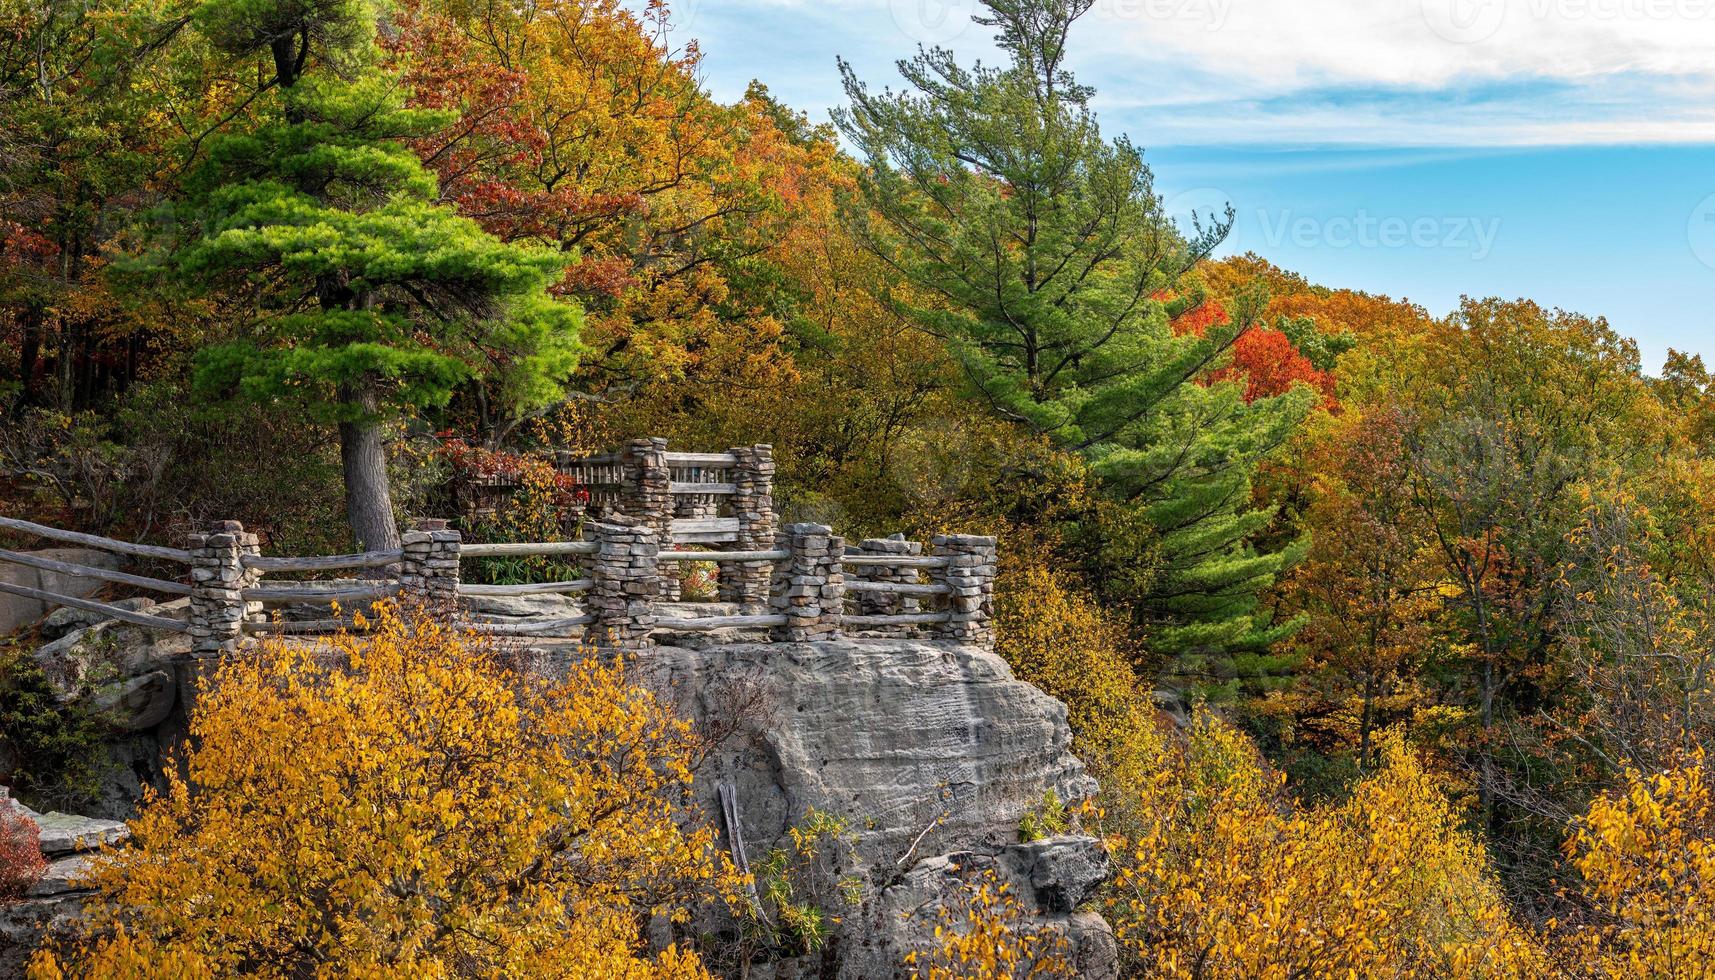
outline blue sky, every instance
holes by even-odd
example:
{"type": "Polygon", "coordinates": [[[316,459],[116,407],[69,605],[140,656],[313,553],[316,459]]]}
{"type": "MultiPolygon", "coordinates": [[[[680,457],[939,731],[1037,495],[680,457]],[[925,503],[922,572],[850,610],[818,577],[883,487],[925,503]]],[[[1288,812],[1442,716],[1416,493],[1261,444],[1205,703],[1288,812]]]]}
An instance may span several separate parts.
{"type": "MultiPolygon", "coordinates": [[[[1083,81],[1096,86],[1103,128],[1145,146],[1160,191],[1176,214],[1232,202],[1240,221],[1227,250],[1255,251],[1318,282],[1412,299],[1441,315],[1464,294],[1520,297],[1609,319],[1618,330],[1638,339],[1652,371],[1670,346],[1715,357],[1715,0],[1099,0],[1074,33],[1072,63],[1083,81]]],[[[842,99],[833,58],[844,55],[874,86],[897,81],[891,64],[923,43],[949,45],[967,60],[993,56],[987,29],[969,22],[977,0],[679,0],[677,41],[699,40],[706,84],[717,98],[732,100],[756,77],[785,101],[821,120],[842,99]]]]}

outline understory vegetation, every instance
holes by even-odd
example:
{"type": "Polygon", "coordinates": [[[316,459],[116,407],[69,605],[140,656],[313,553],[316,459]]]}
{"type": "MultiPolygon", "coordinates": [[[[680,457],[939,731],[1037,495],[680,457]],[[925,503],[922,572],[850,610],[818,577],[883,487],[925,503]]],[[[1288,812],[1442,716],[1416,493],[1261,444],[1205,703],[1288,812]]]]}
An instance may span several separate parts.
{"type": "MultiPolygon", "coordinates": [[[[1016,674],[1067,704],[1077,752],[1103,786],[1084,813],[1052,800],[1026,835],[1077,825],[1107,838],[1116,872],[1096,905],[1114,926],[1130,977],[1706,977],[1715,972],[1715,382],[1699,355],[1675,352],[1658,371],[1602,319],[1516,299],[1470,298],[1444,317],[1385,296],[1317,285],[1256,255],[1216,258],[1231,212],[1180,228],[1167,218],[1139,146],[1104,133],[1064,50],[1090,0],[984,0],[1000,59],[979,66],[939,48],[908,56],[892,89],[841,63],[848,104],[823,126],[754,85],[732,105],[708,96],[666,1],[564,0],[493,6],[443,0],[0,3],[0,515],[172,545],[198,520],[238,519],[280,553],[330,553],[396,545],[402,520],[447,515],[457,481],[508,473],[525,488],[473,535],[513,542],[576,532],[545,451],[597,452],[648,435],[689,451],[772,443],[779,509],[846,534],[997,534],[996,646],[1016,674]]],[[[434,621],[386,611],[372,638],[340,640],[341,671],[283,642],[225,668],[181,774],[143,809],[133,846],[102,867],[89,934],[36,960],[46,976],[701,976],[737,958],[819,949],[838,928],[841,882],[815,869],[847,828],[823,824],[747,882],[685,815],[698,737],[617,668],[591,668],[554,687],[516,675],[495,651],[434,621]],[[715,906],[753,919],[738,954],[668,928],[715,906]],[[562,876],[523,874],[541,852],[574,856],[562,876]],[[384,868],[411,889],[368,888],[384,868]]],[[[24,648],[0,647],[0,783],[75,805],[94,728],[34,680],[24,648]]],[[[939,952],[910,965],[923,976],[1059,976],[1057,937],[1030,932],[1003,887],[975,881],[939,952]]],[[[469,564],[473,582],[575,577],[542,558],[469,564]]],[[[0,896],[13,873],[16,832],[0,822],[0,896]]]]}

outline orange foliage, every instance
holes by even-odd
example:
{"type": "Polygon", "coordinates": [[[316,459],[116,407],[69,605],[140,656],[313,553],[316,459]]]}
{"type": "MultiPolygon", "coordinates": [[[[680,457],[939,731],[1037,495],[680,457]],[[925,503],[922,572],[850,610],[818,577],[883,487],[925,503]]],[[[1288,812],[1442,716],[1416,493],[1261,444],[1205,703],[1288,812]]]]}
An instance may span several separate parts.
{"type": "MultiPolygon", "coordinates": [[[[1284,394],[1298,383],[1307,384],[1322,393],[1324,406],[1333,407],[1337,380],[1332,372],[1319,370],[1293,344],[1282,331],[1258,324],[1243,332],[1233,344],[1231,363],[1211,373],[1206,383],[1244,379],[1246,386],[1244,398],[1247,403],[1284,394]]],[[[1207,299],[1176,317],[1171,324],[1175,334],[1201,336],[1211,327],[1229,322],[1225,306],[1218,299],[1207,299]]]]}

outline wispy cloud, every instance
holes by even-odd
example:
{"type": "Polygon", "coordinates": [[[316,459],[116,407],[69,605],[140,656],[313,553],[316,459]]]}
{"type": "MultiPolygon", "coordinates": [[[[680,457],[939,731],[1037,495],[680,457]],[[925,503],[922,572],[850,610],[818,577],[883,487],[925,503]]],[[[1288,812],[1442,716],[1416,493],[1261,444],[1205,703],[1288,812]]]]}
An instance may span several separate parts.
{"type": "MultiPolygon", "coordinates": [[[[1155,142],[1317,143],[1385,145],[1514,145],[1709,142],[1715,133],[1715,0],[1099,0],[1077,35],[1076,65],[1101,89],[1105,104],[1142,124],[1155,142]]],[[[969,22],[977,0],[877,0],[903,39],[982,50],[985,29],[969,22]]],[[[805,0],[763,0],[795,9],[805,0]]],[[[850,15],[856,0],[832,0],[850,15]]]]}

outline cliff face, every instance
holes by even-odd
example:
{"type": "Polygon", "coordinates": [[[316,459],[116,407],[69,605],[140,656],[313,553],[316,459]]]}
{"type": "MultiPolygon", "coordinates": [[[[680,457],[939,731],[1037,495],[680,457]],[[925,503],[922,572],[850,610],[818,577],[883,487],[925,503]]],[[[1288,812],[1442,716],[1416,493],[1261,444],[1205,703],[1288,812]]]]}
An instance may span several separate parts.
{"type": "Polygon", "coordinates": [[[844,818],[856,835],[856,873],[867,883],[859,912],[845,917],[832,965],[840,978],[892,977],[908,952],[931,944],[939,910],[955,899],[959,879],[988,870],[1010,884],[1035,922],[1066,934],[1083,977],[1114,974],[1113,940],[1099,917],[1075,911],[1107,874],[1106,856],[1096,841],[1074,836],[1020,845],[1019,825],[1051,789],[1062,801],[1093,795],[1095,784],[1071,752],[1065,706],[1014,677],[1000,657],[980,648],[943,641],[848,639],[804,644],[726,643],[656,649],[644,662],[660,684],[679,695],[689,715],[722,738],[701,783],[710,813],[723,813],[717,787],[725,783],[752,864],[812,809],[844,818]]]}
{"type": "MultiPolygon", "coordinates": [[[[1065,706],[1015,678],[1001,658],[980,648],[947,641],[854,638],[810,643],[758,643],[663,637],[660,646],[633,658],[642,680],[665,691],[714,743],[697,783],[705,809],[722,827],[723,843],[755,867],[813,810],[844,820],[855,840],[838,871],[864,883],[857,905],[825,910],[842,922],[826,951],[773,974],[871,979],[897,976],[907,952],[929,948],[941,910],[957,903],[961,881],[986,872],[1011,886],[1033,925],[1064,934],[1079,976],[1115,975],[1113,940],[1101,918],[1076,909],[1107,876],[1107,857],[1097,842],[1081,836],[1019,844],[1019,826],[1051,790],[1063,801],[1089,797],[1096,787],[1071,752],[1065,706]]],[[[161,752],[180,738],[199,666],[166,640],[98,624],[83,635],[127,665],[111,689],[129,708],[112,741],[120,775],[101,806],[103,816],[122,816],[123,797],[156,774],[161,752]],[[164,670],[174,683],[135,686],[164,670]]],[[[0,965],[16,958],[38,928],[74,909],[75,895],[62,889],[0,912],[0,965]]],[[[550,673],[581,652],[573,645],[538,641],[523,652],[536,668],[550,673]]],[[[75,632],[43,651],[64,670],[82,663],[75,632]]]]}

